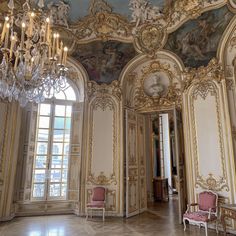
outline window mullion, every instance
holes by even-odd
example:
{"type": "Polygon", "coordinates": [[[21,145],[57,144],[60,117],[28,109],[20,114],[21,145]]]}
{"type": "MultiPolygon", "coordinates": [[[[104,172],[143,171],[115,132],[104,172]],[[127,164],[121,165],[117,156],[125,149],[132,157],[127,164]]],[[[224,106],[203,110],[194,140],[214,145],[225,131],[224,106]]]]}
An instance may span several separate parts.
{"type": "Polygon", "coordinates": [[[47,159],[47,173],[46,196],[46,200],[48,200],[50,195],[50,189],[51,171],[51,163],[52,159],[53,141],[53,129],[54,125],[55,109],[55,104],[53,101],[51,104],[50,125],[49,130],[48,154],[47,159]]]}

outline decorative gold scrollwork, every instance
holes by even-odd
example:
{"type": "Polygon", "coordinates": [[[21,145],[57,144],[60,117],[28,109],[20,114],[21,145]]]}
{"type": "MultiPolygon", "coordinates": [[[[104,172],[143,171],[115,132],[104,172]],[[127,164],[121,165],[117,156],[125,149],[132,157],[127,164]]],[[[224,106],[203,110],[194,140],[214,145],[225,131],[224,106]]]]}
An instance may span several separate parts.
{"type": "Polygon", "coordinates": [[[95,178],[94,174],[90,174],[88,177],[87,181],[93,183],[91,184],[103,185],[107,185],[112,183],[117,184],[116,178],[114,174],[111,174],[110,178],[109,178],[106,176],[105,176],[104,172],[100,172],[100,174],[96,177],[95,178]]]}
{"type": "Polygon", "coordinates": [[[93,81],[89,81],[87,86],[87,91],[88,99],[90,100],[95,97],[99,95],[102,96],[105,94],[109,94],[114,96],[118,101],[120,101],[122,96],[122,90],[121,92],[120,82],[116,80],[113,80],[111,84],[107,85],[108,84],[103,84],[99,85],[95,82],[93,81]]]}
{"type": "MultiPolygon", "coordinates": [[[[156,108],[161,106],[162,107],[166,107],[174,105],[179,106],[181,106],[182,102],[182,93],[180,88],[177,83],[173,81],[174,76],[172,71],[170,65],[166,63],[162,63],[159,61],[153,61],[149,66],[145,67],[142,71],[143,74],[141,79],[137,81],[137,85],[134,96],[134,104],[136,109],[142,111],[140,110],[147,109],[145,110],[156,108]],[[164,84],[162,93],[158,94],[155,96],[151,96],[146,93],[144,89],[144,84],[145,80],[151,76],[156,74],[157,73],[162,73],[167,77],[160,83],[167,83],[165,84],[164,84]],[[164,81],[166,80],[170,80],[168,82],[164,81]]],[[[156,84],[153,84],[152,87],[156,84]]],[[[162,84],[159,85],[162,86],[162,84]]]]}
{"type": "Polygon", "coordinates": [[[184,88],[185,89],[189,88],[189,86],[193,83],[197,83],[206,81],[210,80],[214,80],[218,82],[222,82],[220,81],[224,78],[223,73],[222,65],[218,62],[216,58],[213,58],[206,67],[202,66],[196,69],[194,68],[186,68],[184,72],[183,71],[184,83],[185,83],[184,88]]]}
{"type": "Polygon", "coordinates": [[[204,189],[207,189],[215,191],[220,191],[225,188],[227,192],[228,190],[229,192],[229,188],[226,181],[224,177],[222,177],[218,180],[212,175],[214,174],[209,174],[207,178],[205,180],[202,176],[198,176],[196,183],[196,187],[200,186],[201,187],[204,189]]]}
{"type": "Polygon", "coordinates": [[[134,37],[135,41],[135,45],[138,50],[144,53],[154,56],[157,51],[164,46],[165,43],[167,38],[166,30],[161,25],[145,24],[141,26],[134,37]]]}

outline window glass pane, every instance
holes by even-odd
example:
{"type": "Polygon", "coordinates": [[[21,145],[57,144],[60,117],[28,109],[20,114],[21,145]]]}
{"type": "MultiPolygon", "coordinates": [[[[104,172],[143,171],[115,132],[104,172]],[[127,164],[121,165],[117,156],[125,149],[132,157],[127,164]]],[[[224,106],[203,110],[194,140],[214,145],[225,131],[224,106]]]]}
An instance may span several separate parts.
{"type": "Polygon", "coordinates": [[[65,129],[70,129],[71,127],[71,118],[66,118],[66,124],[65,129]]]}
{"type": "Polygon", "coordinates": [[[55,117],[54,122],[54,128],[57,129],[64,129],[64,124],[65,118],[59,117],[55,117]]]}
{"type": "Polygon", "coordinates": [[[66,197],[67,185],[68,184],[62,184],[61,187],[61,195],[62,197],[66,197]]]}
{"type": "Polygon", "coordinates": [[[63,153],[63,143],[53,143],[53,148],[52,153],[53,155],[57,154],[62,155],[63,153]]]}
{"type": "Polygon", "coordinates": [[[63,168],[68,168],[68,156],[64,156],[63,161],[63,168]]]}
{"type": "Polygon", "coordinates": [[[35,168],[46,168],[46,156],[36,156],[35,159],[35,168]]]}
{"type": "Polygon", "coordinates": [[[50,196],[53,197],[53,196],[56,197],[60,197],[61,188],[60,184],[50,184],[50,196]]]}
{"type": "Polygon", "coordinates": [[[70,146],[69,143],[64,143],[64,155],[68,155],[70,150],[70,146]]]}
{"type": "Polygon", "coordinates": [[[66,97],[63,91],[60,92],[55,94],[55,98],[58,99],[62,100],[66,100],[66,97]]]}
{"type": "Polygon", "coordinates": [[[61,168],[62,162],[62,156],[52,156],[51,167],[52,168],[61,168]]]}
{"type": "Polygon", "coordinates": [[[48,144],[47,143],[43,143],[39,142],[37,144],[37,152],[36,150],[37,154],[46,155],[47,153],[48,144]]]}
{"type": "Polygon", "coordinates": [[[38,129],[38,141],[48,141],[49,130],[47,129],[38,129]]]}
{"type": "Polygon", "coordinates": [[[40,104],[40,115],[43,115],[50,116],[51,109],[51,105],[49,104],[40,104]]]}
{"type": "Polygon", "coordinates": [[[73,106],[67,106],[66,109],[66,115],[67,117],[71,117],[72,107],[73,106]]]}
{"type": "Polygon", "coordinates": [[[45,182],[45,170],[35,170],[34,178],[34,182],[45,182]]]}
{"type": "Polygon", "coordinates": [[[76,96],[74,91],[72,87],[69,86],[65,91],[65,92],[67,99],[68,100],[75,101],[76,100],[76,96]]]}
{"type": "Polygon", "coordinates": [[[61,182],[61,170],[51,170],[51,179],[50,177],[51,182],[61,182]]]}
{"type": "Polygon", "coordinates": [[[62,173],[62,182],[67,182],[67,173],[68,173],[67,169],[64,169],[62,173]]]}
{"type": "Polygon", "coordinates": [[[37,198],[38,197],[44,197],[45,185],[46,184],[34,184],[33,189],[33,197],[37,198]]]}
{"type": "Polygon", "coordinates": [[[54,141],[59,142],[63,142],[64,134],[64,130],[54,130],[53,137],[53,141],[56,142],[54,141]]]}
{"type": "Polygon", "coordinates": [[[65,106],[61,105],[56,105],[55,108],[55,116],[65,116],[65,106]]]}
{"type": "Polygon", "coordinates": [[[39,118],[39,122],[38,127],[41,128],[49,128],[49,121],[50,121],[49,117],[44,117],[40,116],[39,118]]]}
{"type": "Polygon", "coordinates": [[[70,130],[65,130],[64,142],[69,142],[70,140],[70,130]]]}

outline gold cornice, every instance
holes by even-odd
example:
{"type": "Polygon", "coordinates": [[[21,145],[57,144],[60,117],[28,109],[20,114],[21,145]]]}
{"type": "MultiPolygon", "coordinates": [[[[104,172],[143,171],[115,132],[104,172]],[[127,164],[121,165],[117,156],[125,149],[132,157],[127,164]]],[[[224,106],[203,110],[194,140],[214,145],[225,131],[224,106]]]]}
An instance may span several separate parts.
{"type": "Polygon", "coordinates": [[[115,80],[110,84],[102,84],[100,85],[98,84],[94,81],[89,81],[87,85],[87,92],[88,100],[90,100],[90,101],[94,98],[100,96],[107,96],[107,94],[114,96],[118,101],[120,101],[122,96],[122,91],[120,86],[120,82],[116,80],[115,80]]]}
{"type": "Polygon", "coordinates": [[[200,82],[202,83],[206,81],[213,80],[219,83],[223,79],[224,79],[223,73],[223,69],[221,64],[220,64],[216,58],[213,58],[206,67],[202,66],[196,69],[194,68],[186,68],[184,72],[183,71],[184,85],[184,90],[188,89],[191,84],[200,82]]]}

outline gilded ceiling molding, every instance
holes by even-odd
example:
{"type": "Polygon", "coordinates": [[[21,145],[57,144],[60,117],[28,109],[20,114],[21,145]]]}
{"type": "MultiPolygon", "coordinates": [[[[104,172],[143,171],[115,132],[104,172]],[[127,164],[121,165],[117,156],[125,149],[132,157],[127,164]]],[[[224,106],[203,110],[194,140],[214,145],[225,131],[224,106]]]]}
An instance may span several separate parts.
{"type": "Polygon", "coordinates": [[[119,101],[121,101],[122,93],[121,87],[120,86],[120,82],[116,80],[115,80],[110,84],[103,84],[99,85],[94,81],[89,81],[87,84],[87,92],[88,100],[90,101],[94,98],[98,97],[99,96],[107,96],[108,94],[113,96],[114,97],[119,101]]]}
{"type": "Polygon", "coordinates": [[[196,69],[194,68],[186,68],[184,72],[183,71],[184,85],[184,90],[186,90],[194,83],[202,83],[211,80],[213,80],[219,83],[220,81],[224,79],[223,73],[223,69],[221,64],[220,64],[216,58],[213,58],[206,67],[202,66],[196,69]]]}
{"type": "Polygon", "coordinates": [[[226,4],[227,0],[176,0],[174,1],[170,1],[170,3],[165,6],[164,9],[165,19],[167,23],[167,32],[170,33],[174,31],[178,28],[185,22],[191,19],[195,19],[200,16],[203,12],[221,7],[226,4]]]}
{"type": "Polygon", "coordinates": [[[234,0],[228,0],[228,4],[230,8],[233,12],[236,12],[236,1],[234,0]]]}
{"type": "MultiPolygon", "coordinates": [[[[64,11],[54,11],[54,20],[55,24],[62,32],[63,30],[66,37],[74,42],[67,44],[72,46],[76,43],[86,43],[97,40],[115,40],[132,43],[132,42],[139,53],[155,55],[160,49],[164,47],[168,37],[168,34],[174,31],[182,25],[186,20],[194,19],[201,15],[203,12],[221,7],[228,2],[225,0],[180,0],[170,1],[165,5],[163,10],[160,10],[158,6],[151,6],[148,1],[144,1],[141,3],[137,0],[130,0],[130,8],[132,12],[132,20],[112,11],[112,6],[108,4],[105,0],[93,0],[90,5],[88,15],[75,23],[68,24],[67,20],[68,5],[62,3],[64,11]],[[139,7],[135,6],[143,3],[143,10],[139,7]]],[[[56,7],[55,6],[48,6],[51,8],[56,7]]]]}
{"type": "Polygon", "coordinates": [[[169,107],[174,105],[177,106],[181,106],[182,102],[182,92],[177,83],[173,81],[175,77],[171,69],[170,64],[166,63],[162,63],[157,60],[142,69],[142,75],[141,79],[137,80],[136,84],[137,84],[134,94],[134,102],[135,108],[139,111],[146,111],[155,110],[161,107],[169,107]],[[165,81],[169,80],[167,84],[162,84],[167,82],[162,81],[157,75],[157,73],[163,73],[165,76],[165,81]],[[146,89],[153,90],[149,92],[145,90],[145,84],[147,80],[153,81],[151,85],[146,89]]]}
{"type": "Polygon", "coordinates": [[[163,48],[167,40],[167,37],[166,28],[165,28],[159,24],[160,25],[152,24],[143,24],[136,32],[134,35],[134,45],[137,50],[142,53],[149,54],[147,55],[155,56],[156,52],[160,49],[163,48]]]}
{"type": "Polygon", "coordinates": [[[104,40],[109,40],[114,39],[123,41],[128,42],[133,42],[132,35],[132,26],[126,18],[118,14],[112,12],[112,7],[108,3],[103,0],[93,0],[90,5],[89,10],[89,15],[85,17],[74,25],[71,25],[71,29],[73,33],[76,37],[79,42],[82,43],[91,41],[99,39],[104,40]]]}

